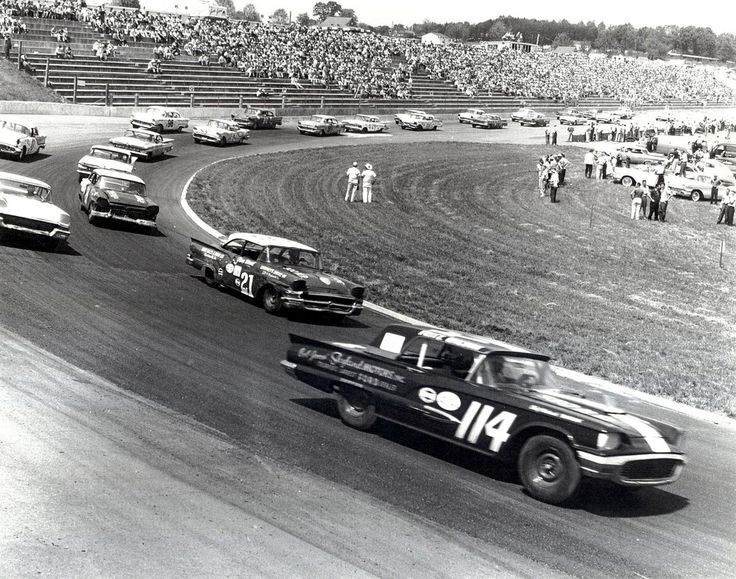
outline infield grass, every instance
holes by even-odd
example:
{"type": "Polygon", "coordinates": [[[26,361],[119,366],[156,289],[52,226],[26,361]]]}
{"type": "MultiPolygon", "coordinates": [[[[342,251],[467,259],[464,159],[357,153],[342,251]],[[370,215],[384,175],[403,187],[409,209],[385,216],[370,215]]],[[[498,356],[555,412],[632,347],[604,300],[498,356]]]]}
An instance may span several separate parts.
{"type": "Polygon", "coordinates": [[[189,203],[203,219],[222,231],[251,231],[284,236],[321,248],[328,262],[338,263],[340,274],[366,285],[369,300],[434,324],[490,336],[549,354],[560,365],[704,409],[736,416],[736,299],[733,291],[736,267],[736,229],[716,224],[716,206],[675,198],[670,204],[667,223],[629,220],[629,190],[617,184],[583,179],[581,149],[563,148],[572,164],[556,205],[538,196],[534,161],[548,149],[541,147],[456,143],[339,147],[255,156],[221,163],[200,173],[190,188],[189,203]],[[372,163],[378,175],[373,204],[343,202],[347,168],[353,160],[372,163]],[[720,266],[721,242],[727,247],[720,266]]]}

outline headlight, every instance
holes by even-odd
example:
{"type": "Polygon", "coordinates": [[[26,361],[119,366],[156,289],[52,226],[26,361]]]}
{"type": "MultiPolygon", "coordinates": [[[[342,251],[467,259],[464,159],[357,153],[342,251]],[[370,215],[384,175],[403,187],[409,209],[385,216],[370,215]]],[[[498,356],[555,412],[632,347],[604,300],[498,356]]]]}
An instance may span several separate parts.
{"type": "Polygon", "coordinates": [[[598,433],[596,445],[599,450],[611,450],[616,449],[620,445],[621,441],[621,436],[617,433],[598,433]]]}
{"type": "Polygon", "coordinates": [[[301,280],[296,280],[291,283],[290,286],[291,290],[292,290],[296,292],[301,292],[306,291],[307,287],[306,281],[299,279],[301,280]]]}
{"type": "Polygon", "coordinates": [[[351,293],[354,298],[358,300],[363,299],[365,291],[366,290],[362,287],[356,287],[352,288],[351,293]]]}
{"type": "Polygon", "coordinates": [[[109,207],[109,202],[107,198],[100,196],[95,199],[94,204],[95,208],[99,211],[109,211],[110,205],[109,207]]]}

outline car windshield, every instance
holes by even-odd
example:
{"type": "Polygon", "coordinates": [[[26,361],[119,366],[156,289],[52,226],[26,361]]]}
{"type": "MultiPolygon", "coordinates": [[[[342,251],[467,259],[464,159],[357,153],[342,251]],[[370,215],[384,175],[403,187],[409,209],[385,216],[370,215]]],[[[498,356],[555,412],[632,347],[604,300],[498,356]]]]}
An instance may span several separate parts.
{"type": "Polygon", "coordinates": [[[141,183],[108,176],[104,176],[99,180],[98,185],[100,188],[117,192],[132,194],[140,196],[145,196],[145,185],[141,183]]]}
{"type": "Polygon", "coordinates": [[[2,120],[0,123],[0,128],[24,134],[24,135],[31,136],[31,130],[27,127],[20,124],[2,120]]]}
{"type": "Polygon", "coordinates": [[[90,153],[92,157],[116,161],[124,162],[126,163],[130,161],[130,155],[121,151],[116,151],[108,149],[100,148],[93,148],[90,153]]]}
{"type": "Polygon", "coordinates": [[[274,246],[268,249],[268,255],[270,263],[295,266],[306,267],[314,269],[321,269],[320,257],[318,253],[304,249],[296,248],[274,246]]]}
{"type": "Polygon", "coordinates": [[[49,188],[44,187],[22,181],[5,178],[0,178],[0,193],[28,197],[36,197],[44,202],[49,199],[51,192],[49,188]]]}
{"type": "Polygon", "coordinates": [[[555,387],[554,375],[547,361],[521,356],[491,354],[485,356],[475,364],[475,368],[470,378],[471,383],[484,386],[501,386],[506,385],[528,387],[555,387]]]}

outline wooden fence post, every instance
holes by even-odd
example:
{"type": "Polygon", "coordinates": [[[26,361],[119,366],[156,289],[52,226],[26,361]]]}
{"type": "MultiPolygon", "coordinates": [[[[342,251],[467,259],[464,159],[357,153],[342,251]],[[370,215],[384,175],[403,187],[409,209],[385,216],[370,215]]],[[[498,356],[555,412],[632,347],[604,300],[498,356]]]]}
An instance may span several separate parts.
{"type": "Polygon", "coordinates": [[[140,94],[136,93],[134,95],[134,106],[137,107],[139,106],[139,95],[140,94]]]}
{"type": "Polygon", "coordinates": [[[243,109],[243,96],[241,93],[239,96],[239,109],[243,109]]]}
{"type": "Polygon", "coordinates": [[[47,57],[46,60],[45,65],[44,82],[44,86],[48,88],[49,86],[49,82],[50,62],[50,58],[47,57]]]}
{"type": "Polygon", "coordinates": [[[72,104],[76,104],[77,100],[78,80],[78,76],[74,74],[73,81],[73,87],[72,104]]]}
{"type": "Polygon", "coordinates": [[[194,92],[191,92],[190,95],[190,108],[192,108],[194,107],[195,97],[194,92]]]}
{"type": "Polygon", "coordinates": [[[18,70],[21,70],[21,59],[23,43],[22,41],[18,41],[17,65],[18,70]]]}
{"type": "Polygon", "coordinates": [[[111,106],[110,97],[111,97],[109,84],[107,81],[105,84],[105,106],[111,106]]]}

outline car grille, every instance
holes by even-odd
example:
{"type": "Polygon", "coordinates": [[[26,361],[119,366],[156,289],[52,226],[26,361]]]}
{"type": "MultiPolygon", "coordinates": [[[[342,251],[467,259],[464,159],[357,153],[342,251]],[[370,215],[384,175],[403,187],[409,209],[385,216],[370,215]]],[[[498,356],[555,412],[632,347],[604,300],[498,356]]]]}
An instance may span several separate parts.
{"type": "Polygon", "coordinates": [[[111,205],[111,212],[114,217],[125,217],[133,219],[140,219],[149,220],[153,218],[153,216],[149,209],[120,205],[111,205]]]}
{"type": "Polygon", "coordinates": [[[642,460],[629,462],[623,466],[621,473],[623,479],[635,481],[666,479],[670,478],[674,476],[676,467],[682,463],[680,461],[672,459],[655,459],[651,460],[642,460]]]}
{"type": "Polygon", "coordinates": [[[11,215],[3,215],[3,221],[8,225],[49,233],[55,229],[62,229],[59,225],[11,215]]]}

